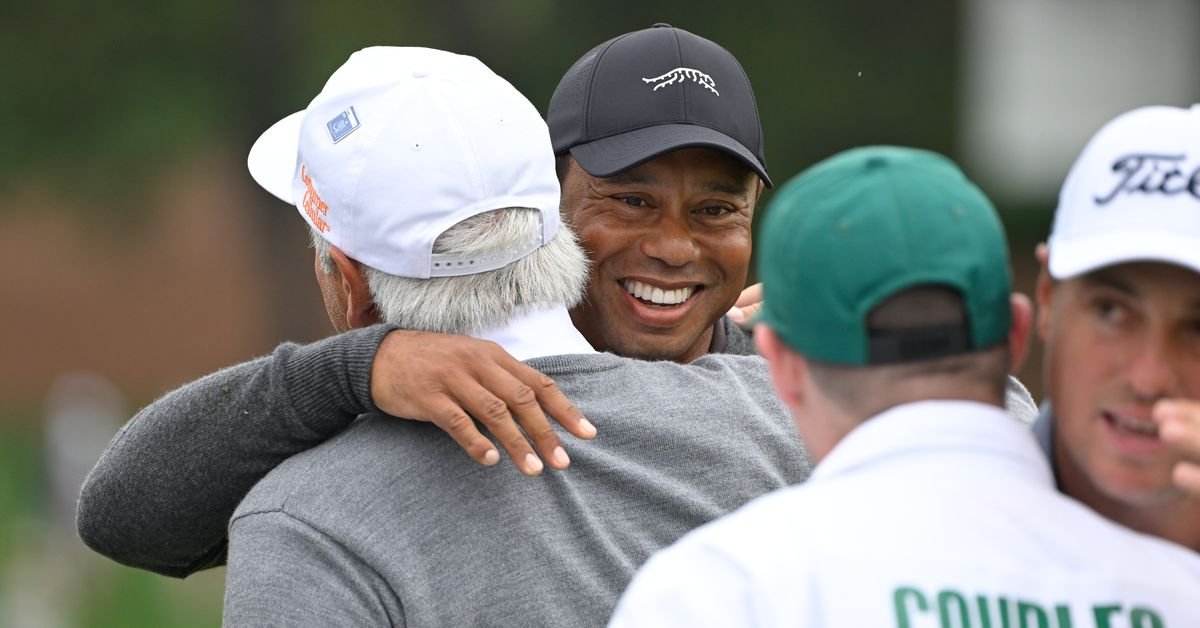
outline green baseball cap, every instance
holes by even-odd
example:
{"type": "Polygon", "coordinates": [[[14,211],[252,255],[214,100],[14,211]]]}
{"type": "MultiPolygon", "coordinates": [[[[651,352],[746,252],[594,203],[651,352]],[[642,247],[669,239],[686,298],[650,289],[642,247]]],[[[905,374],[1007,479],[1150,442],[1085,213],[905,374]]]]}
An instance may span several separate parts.
{"type": "Polygon", "coordinates": [[[868,365],[916,361],[985,349],[1005,341],[1011,324],[1010,296],[1011,282],[1006,237],[993,205],[953,162],[939,154],[911,148],[879,146],[851,149],[820,162],[789,181],[771,201],[757,241],[759,248],[758,269],[763,285],[763,308],[760,319],[771,327],[788,346],[813,360],[842,365],[868,365]],[[874,308],[905,289],[930,285],[951,287],[961,293],[967,317],[966,325],[938,326],[884,333],[869,331],[866,319],[874,308]]]}

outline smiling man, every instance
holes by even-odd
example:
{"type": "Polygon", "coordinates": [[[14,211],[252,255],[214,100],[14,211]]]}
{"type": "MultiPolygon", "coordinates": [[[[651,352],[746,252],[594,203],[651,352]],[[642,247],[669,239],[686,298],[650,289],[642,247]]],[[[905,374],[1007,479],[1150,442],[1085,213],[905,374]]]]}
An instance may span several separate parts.
{"type": "Polygon", "coordinates": [[[676,151],[609,178],[593,177],[573,163],[564,180],[564,216],[575,225],[593,263],[586,301],[572,312],[573,321],[594,346],[626,356],[687,362],[709,352],[726,331],[713,324],[730,308],[745,284],[751,249],[751,221],[759,184],[757,177],[737,160],[711,149],[689,148],[676,151]]]}
{"type": "Polygon", "coordinates": [[[1044,448],[1051,456],[1060,488],[1113,520],[1200,551],[1200,494],[1181,485],[1200,457],[1195,441],[1200,429],[1194,418],[1200,393],[1200,104],[1188,109],[1147,107],[1124,114],[1103,127],[1084,149],[1064,183],[1050,240],[1037,251],[1042,267],[1037,286],[1039,334],[1046,343],[1044,374],[1049,399],[1034,428],[1044,448]]]}
{"type": "Polygon", "coordinates": [[[572,310],[572,320],[594,347],[626,356],[686,362],[710,352],[753,353],[743,334],[723,319],[745,286],[751,251],[751,224],[754,208],[764,185],[771,185],[765,167],[761,126],[751,85],[735,57],[713,42],[663,23],[623,35],[596,46],[568,70],[551,99],[548,119],[563,189],[562,214],[575,228],[593,263],[585,302],[572,310]]]}
{"type": "MultiPolygon", "coordinates": [[[[595,47],[569,68],[552,96],[547,122],[562,192],[561,217],[574,228],[592,263],[585,300],[569,312],[573,323],[596,349],[630,357],[686,362],[708,353],[754,354],[751,339],[724,315],[744,287],[751,251],[752,210],[764,185],[768,185],[757,106],[748,77],[733,55],[712,41],[663,24],[616,37],[595,47]]],[[[155,402],[133,419],[93,469],[81,493],[78,518],[79,532],[89,545],[117,561],[179,577],[224,562],[227,524],[234,508],[259,479],[286,458],[328,439],[352,423],[358,412],[323,410],[320,430],[303,426],[291,416],[300,398],[277,405],[283,414],[267,419],[226,424],[210,409],[155,402]],[[176,441],[179,433],[189,433],[196,446],[168,455],[160,439],[176,441]],[[219,476],[223,479],[196,485],[190,478],[219,476]]],[[[519,470],[529,476],[570,464],[547,414],[576,437],[596,433],[580,429],[583,417],[546,376],[508,354],[499,344],[465,336],[408,332],[388,334],[366,370],[344,374],[369,388],[372,399],[391,398],[388,414],[432,422],[443,429],[477,463],[497,465],[501,447],[519,470]]],[[[1023,416],[1027,392],[1014,391],[1016,413],[1023,416]]]]}
{"type": "MultiPolygon", "coordinates": [[[[764,164],[761,126],[750,82],[734,56],[716,44],[684,30],[658,25],[611,39],[585,54],[566,73],[550,101],[548,125],[562,190],[561,217],[573,227],[592,262],[585,300],[570,310],[571,321],[593,347],[602,351],[650,360],[689,362],[707,353],[754,354],[752,339],[725,316],[745,285],[751,251],[751,218],[760,193],[770,182],[764,164]]],[[[224,561],[228,517],[253,485],[282,460],[332,437],[352,422],[361,408],[317,407],[320,429],[309,429],[291,416],[308,400],[303,388],[282,390],[270,406],[282,413],[252,422],[203,408],[156,401],[134,418],[93,469],[80,498],[78,526],[89,545],[116,560],[170,575],[182,576],[224,561]],[[182,432],[204,446],[173,452],[162,445],[182,432]],[[194,477],[222,478],[196,485],[194,477]]],[[[529,476],[570,463],[547,413],[574,436],[586,437],[606,428],[584,429],[581,415],[547,377],[489,342],[460,335],[390,333],[367,360],[369,369],[342,374],[390,414],[435,423],[478,463],[496,465],[501,447],[518,469],[529,476]]],[[[1014,415],[1027,420],[1037,411],[1024,388],[1009,378],[1008,405],[1014,415]]],[[[234,388],[254,397],[260,392],[248,383],[234,388]]]]}

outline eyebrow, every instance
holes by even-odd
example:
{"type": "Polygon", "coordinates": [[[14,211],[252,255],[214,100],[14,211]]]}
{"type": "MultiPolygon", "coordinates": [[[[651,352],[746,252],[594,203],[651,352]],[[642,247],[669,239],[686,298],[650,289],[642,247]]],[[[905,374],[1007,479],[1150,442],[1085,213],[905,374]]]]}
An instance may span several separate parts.
{"type": "Polygon", "coordinates": [[[657,180],[635,170],[626,170],[628,171],[619,172],[611,176],[601,178],[604,182],[616,184],[647,184],[651,185],[659,183],[657,180]]]}
{"type": "Polygon", "coordinates": [[[1084,275],[1081,279],[1087,285],[1108,287],[1133,297],[1138,296],[1138,291],[1127,281],[1120,277],[1115,273],[1108,269],[1100,269],[1084,275]]]}
{"type": "Polygon", "coordinates": [[[713,192],[732,195],[744,200],[748,198],[748,190],[746,186],[728,181],[714,181],[706,184],[706,189],[713,192]]]}
{"type": "MultiPolygon", "coordinates": [[[[657,179],[634,169],[617,173],[608,177],[602,177],[601,180],[607,183],[619,185],[627,185],[631,184],[642,185],[656,185],[660,183],[657,179]]],[[[724,180],[714,180],[703,185],[706,191],[723,194],[732,195],[744,200],[749,198],[749,189],[742,183],[724,180]]]]}

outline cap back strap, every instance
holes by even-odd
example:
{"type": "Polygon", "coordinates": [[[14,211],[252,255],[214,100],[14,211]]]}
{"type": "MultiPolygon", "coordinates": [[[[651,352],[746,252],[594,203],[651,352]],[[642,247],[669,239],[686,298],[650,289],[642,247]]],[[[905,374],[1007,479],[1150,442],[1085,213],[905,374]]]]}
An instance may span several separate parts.
{"type": "Polygon", "coordinates": [[[949,325],[923,327],[892,331],[870,331],[868,338],[868,363],[873,365],[890,364],[926,360],[966,353],[973,349],[967,324],[949,325]]]}

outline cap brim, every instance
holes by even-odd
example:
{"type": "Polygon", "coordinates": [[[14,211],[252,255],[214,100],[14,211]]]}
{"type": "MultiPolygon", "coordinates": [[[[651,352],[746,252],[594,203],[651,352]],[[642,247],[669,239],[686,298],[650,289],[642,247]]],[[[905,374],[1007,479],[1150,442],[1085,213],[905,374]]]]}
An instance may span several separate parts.
{"type": "Polygon", "coordinates": [[[734,156],[754,171],[763,181],[768,188],[773,186],[764,168],[750,150],[731,137],[707,127],[689,124],[665,124],[635,130],[571,147],[569,152],[586,172],[596,177],[608,177],[675,150],[694,147],[707,147],[724,151],[734,156]]]}
{"type": "Polygon", "coordinates": [[[1052,237],[1048,243],[1050,276],[1059,280],[1067,280],[1100,268],[1124,263],[1144,261],[1165,263],[1180,266],[1200,274],[1200,237],[1193,235],[1184,235],[1155,232],[1126,231],[1121,233],[1058,239],[1052,237]]]}
{"type": "Polygon", "coordinates": [[[294,205],[292,188],[297,162],[301,125],[305,111],[301,111],[290,115],[277,122],[261,135],[251,148],[247,160],[247,165],[252,178],[263,188],[283,201],[294,205]]]}

